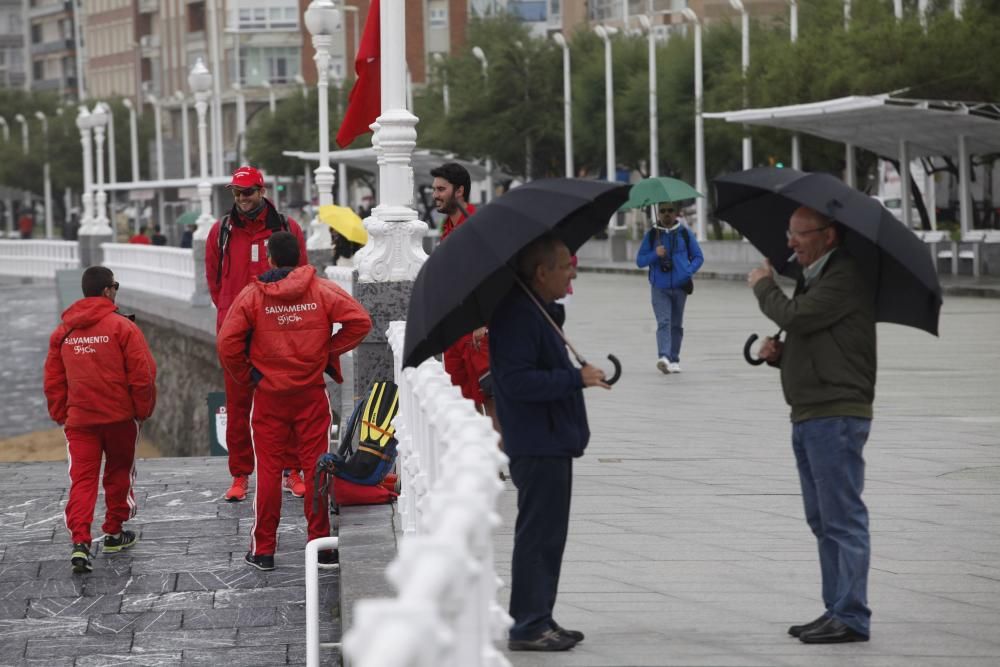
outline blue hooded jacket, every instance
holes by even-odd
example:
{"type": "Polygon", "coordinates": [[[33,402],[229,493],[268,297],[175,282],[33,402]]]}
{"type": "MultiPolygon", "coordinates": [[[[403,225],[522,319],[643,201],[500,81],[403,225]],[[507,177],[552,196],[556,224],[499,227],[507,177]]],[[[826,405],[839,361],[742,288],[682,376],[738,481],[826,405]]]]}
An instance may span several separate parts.
{"type": "Polygon", "coordinates": [[[693,233],[681,224],[677,224],[670,232],[655,228],[650,230],[645,236],[637,254],[636,263],[639,268],[649,267],[649,283],[655,287],[663,289],[670,288],[680,288],[691,279],[704,263],[704,256],[693,233]],[[657,256],[655,250],[657,246],[664,246],[672,260],[672,270],[668,272],[661,269],[661,258],[657,256]]]}
{"type": "MultiPolygon", "coordinates": [[[[502,428],[505,452],[510,458],[551,456],[560,457],[580,457],[589,441],[589,430],[583,396],[582,372],[572,364],[564,342],[522,290],[515,286],[495,311],[489,324],[490,366],[499,421],[502,428]]],[[[560,326],[566,316],[560,304],[550,304],[545,308],[560,326]]]]}

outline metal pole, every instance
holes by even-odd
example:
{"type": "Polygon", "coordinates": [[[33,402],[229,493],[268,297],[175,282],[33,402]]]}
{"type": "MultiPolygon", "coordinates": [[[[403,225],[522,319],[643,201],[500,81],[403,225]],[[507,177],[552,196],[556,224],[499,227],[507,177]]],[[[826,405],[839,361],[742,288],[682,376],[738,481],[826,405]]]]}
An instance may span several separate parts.
{"type": "Polygon", "coordinates": [[[613,182],[616,180],[616,164],[614,126],[613,87],[612,53],[611,36],[617,31],[613,28],[602,26],[596,26],[595,31],[604,43],[605,79],[605,108],[606,120],[605,124],[606,136],[606,180],[613,182]]]}
{"type": "Polygon", "coordinates": [[[960,216],[960,229],[962,237],[965,237],[971,229],[971,215],[970,172],[969,157],[967,143],[967,137],[961,134],[958,138],[959,182],[960,216]]]}
{"type": "MultiPolygon", "coordinates": [[[[317,69],[317,89],[319,120],[319,165],[314,171],[320,207],[334,203],[332,189],[334,178],[334,172],[330,165],[328,96],[330,49],[332,42],[332,36],[328,34],[313,34],[312,41],[315,52],[314,58],[317,69]]],[[[329,230],[319,219],[318,210],[310,225],[311,233],[306,246],[311,249],[326,249],[332,247],[329,230]]]]}
{"type": "Polygon", "coordinates": [[[113,184],[117,183],[116,148],[116,139],[113,108],[109,103],[107,106],[108,114],[108,157],[109,183],[113,184]]]}
{"type": "Polygon", "coordinates": [[[911,190],[910,181],[909,149],[907,140],[902,139],[899,145],[899,161],[900,167],[899,171],[902,221],[905,226],[911,227],[911,221],[912,213],[910,205],[911,190]]]}
{"type": "Polygon", "coordinates": [[[236,106],[237,150],[237,163],[242,164],[246,161],[245,153],[246,139],[246,111],[245,96],[241,84],[235,83],[232,88],[236,93],[236,106]]]}
{"type": "Polygon", "coordinates": [[[222,176],[224,172],[223,147],[222,108],[222,98],[221,85],[222,73],[219,45],[219,32],[217,16],[217,0],[206,0],[208,39],[214,74],[213,81],[212,117],[213,151],[213,171],[216,176],[222,176]]]}
{"type": "Polygon", "coordinates": [[[139,161],[136,109],[130,99],[126,98],[123,101],[124,106],[129,110],[130,134],[130,145],[131,161],[132,181],[137,182],[141,180],[139,161]]]}
{"type": "MultiPolygon", "coordinates": [[[[743,107],[748,108],[748,95],[747,74],[750,62],[750,26],[749,13],[744,7],[741,12],[741,64],[743,80],[743,107]]],[[[743,153],[743,169],[747,170],[753,168],[752,141],[749,125],[743,124],[744,134],[742,143],[743,153]]]]}
{"type": "Polygon", "coordinates": [[[849,143],[845,145],[845,183],[851,187],[856,187],[856,175],[855,154],[854,145],[849,143]]]}
{"type": "Polygon", "coordinates": [[[847,32],[849,29],[851,17],[851,0],[844,0],[843,10],[844,18],[844,28],[847,32]]]}
{"type": "Polygon", "coordinates": [[[35,115],[40,121],[42,125],[43,135],[44,156],[43,171],[43,190],[45,206],[45,238],[52,240],[54,231],[53,218],[53,205],[49,155],[49,130],[47,118],[43,112],[37,111],[35,115]]]}
{"type": "Polygon", "coordinates": [[[163,148],[163,140],[160,103],[156,97],[152,95],[148,95],[147,99],[153,107],[154,113],[155,137],[157,176],[157,180],[163,180],[165,176],[163,148]]]}
{"type": "Polygon", "coordinates": [[[563,83],[564,137],[564,148],[565,176],[571,179],[574,175],[573,140],[572,131],[572,93],[571,70],[571,56],[569,45],[562,33],[553,33],[553,40],[561,47],[563,55],[563,83]]]}
{"type": "Polygon", "coordinates": [[[189,122],[188,113],[189,109],[186,97],[178,90],[181,106],[182,142],[183,177],[188,180],[191,176],[190,153],[189,122]]]}

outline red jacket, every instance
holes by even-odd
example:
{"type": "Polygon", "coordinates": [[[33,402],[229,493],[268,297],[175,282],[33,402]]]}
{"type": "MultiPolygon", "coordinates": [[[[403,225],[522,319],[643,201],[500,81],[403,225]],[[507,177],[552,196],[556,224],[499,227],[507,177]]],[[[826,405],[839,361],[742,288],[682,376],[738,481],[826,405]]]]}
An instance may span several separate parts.
{"type": "Polygon", "coordinates": [[[129,244],[136,244],[151,245],[151,239],[143,234],[136,234],[129,239],[129,244]]]}
{"type": "Polygon", "coordinates": [[[104,297],[87,297],[76,302],[63,313],[62,322],[51,335],[44,370],[44,389],[51,418],[62,426],[88,426],[114,423],[131,419],[147,420],[153,412],[156,400],[156,366],[141,330],[129,319],[117,313],[115,303],[104,297]]]}
{"type": "MultiPolygon", "coordinates": [[[[280,218],[270,201],[265,199],[266,205],[254,220],[247,220],[233,207],[228,217],[229,229],[220,278],[219,273],[220,248],[218,244],[222,220],[216,221],[210,231],[206,242],[205,265],[206,277],[212,300],[218,310],[217,319],[217,333],[220,329],[228,310],[235,298],[253,279],[269,270],[265,244],[273,232],[282,230],[280,218]]],[[[300,259],[298,264],[303,265],[309,263],[302,228],[291,218],[287,216],[288,231],[295,235],[299,243],[300,259]]]]}
{"type": "Polygon", "coordinates": [[[318,277],[312,265],[296,268],[286,275],[287,269],[276,269],[254,280],[236,298],[217,337],[219,358],[225,370],[240,384],[250,384],[259,379],[258,388],[273,393],[291,393],[309,386],[326,386],[322,375],[328,367],[337,383],[342,382],[339,359],[340,355],[356,347],[370,331],[372,324],[368,312],[346,292],[330,281],[318,277]],[[336,323],[342,324],[340,330],[331,336],[331,326],[336,323]]]}
{"type": "MultiPolygon", "coordinates": [[[[444,365],[452,380],[452,383],[460,388],[464,396],[479,405],[484,404],[485,398],[480,387],[479,378],[489,370],[488,336],[483,337],[478,348],[473,344],[472,333],[463,336],[444,352],[443,359],[444,365]]],[[[458,227],[469,218],[462,214],[454,224],[449,217],[442,225],[440,238],[442,243],[458,227]]],[[[466,204],[466,211],[470,216],[477,210],[472,204],[466,204]]]]}

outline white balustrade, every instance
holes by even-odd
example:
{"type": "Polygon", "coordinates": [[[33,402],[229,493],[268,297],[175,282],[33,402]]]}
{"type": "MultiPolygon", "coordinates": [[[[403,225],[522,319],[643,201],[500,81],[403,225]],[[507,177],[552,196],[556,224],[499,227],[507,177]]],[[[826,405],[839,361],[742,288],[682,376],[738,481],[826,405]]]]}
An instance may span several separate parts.
{"type": "Polygon", "coordinates": [[[117,281],[130,291],[147,293],[188,302],[195,289],[195,269],[192,249],[133,244],[104,243],[102,247],[104,260],[103,265],[112,270],[117,281]]]}
{"type": "Polygon", "coordinates": [[[0,240],[0,274],[39,278],[54,278],[57,270],[79,268],[78,242],[72,241],[35,240],[0,240]]]}
{"type": "Polygon", "coordinates": [[[478,413],[453,385],[439,362],[430,358],[417,368],[401,369],[405,322],[392,322],[387,333],[394,354],[396,383],[399,387],[399,412],[395,420],[402,493],[398,501],[404,532],[397,558],[387,568],[387,577],[399,592],[396,598],[360,600],[355,607],[355,624],[344,636],[343,651],[354,667],[509,667],[509,662],[493,643],[504,639],[512,621],[496,600],[500,582],[495,572],[492,533],[500,521],[495,502],[503,487],[497,474],[507,459],[498,449],[498,438],[490,419],[478,413]]]}
{"type": "Polygon", "coordinates": [[[353,294],[353,280],[354,268],[342,266],[328,266],[325,270],[326,277],[343,289],[349,294],[353,294]]]}

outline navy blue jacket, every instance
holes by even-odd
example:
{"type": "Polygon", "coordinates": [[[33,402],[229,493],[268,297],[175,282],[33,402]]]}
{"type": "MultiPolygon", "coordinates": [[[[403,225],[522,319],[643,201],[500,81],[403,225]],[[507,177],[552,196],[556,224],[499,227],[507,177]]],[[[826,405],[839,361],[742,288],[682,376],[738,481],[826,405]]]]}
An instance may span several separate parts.
{"type": "MultiPolygon", "coordinates": [[[[499,421],[502,429],[505,452],[510,458],[551,456],[578,457],[582,455],[590,437],[583,396],[583,382],[580,370],[571,363],[565,344],[521,288],[515,286],[497,308],[489,324],[490,366],[499,421]]],[[[546,308],[560,325],[565,317],[562,305],[551,304],[546,308]]]]}

